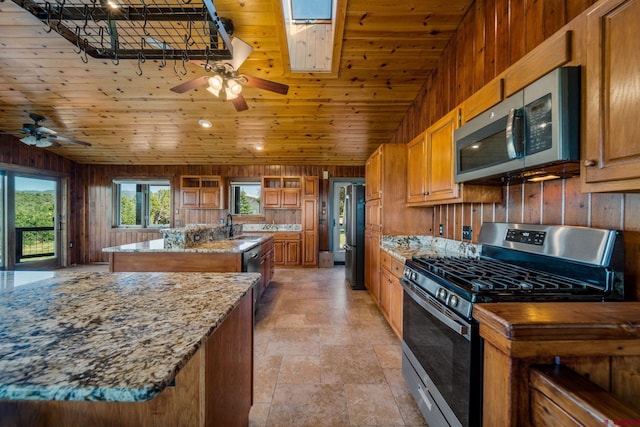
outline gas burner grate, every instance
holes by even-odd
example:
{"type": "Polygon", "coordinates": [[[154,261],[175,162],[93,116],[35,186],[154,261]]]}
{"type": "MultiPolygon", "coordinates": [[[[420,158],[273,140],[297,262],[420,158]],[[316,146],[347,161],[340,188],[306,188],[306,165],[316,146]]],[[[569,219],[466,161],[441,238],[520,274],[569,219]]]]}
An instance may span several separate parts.
{"type": "Polygon", "coordinates": [[[483,258],[417,258],[413,260],[426,270],[444,279],[476,294],[513,293],[542,294],[558,294],[562,293],[579,294],[583,293],[594,294],[602,294],[602,289],[589,283],[558,275],[538,271],[495,260],[483,258]]]}

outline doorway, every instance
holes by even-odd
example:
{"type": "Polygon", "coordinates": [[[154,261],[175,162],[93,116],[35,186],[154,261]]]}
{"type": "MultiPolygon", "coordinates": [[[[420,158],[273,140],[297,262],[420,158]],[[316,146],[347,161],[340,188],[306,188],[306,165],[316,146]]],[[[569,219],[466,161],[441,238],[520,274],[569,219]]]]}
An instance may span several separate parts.
{"type": "Polygon", "coordinates": [[[330,214],[329,223],[331,227],[330,233],[331,247],[333,254],[334,264],[344,264],[345,260],[345,252],[344,248],[345,240],[344,217],[344,200],[346,187],[351,184],[364,184],[364,178],[331,178],[330,183],[330,214]]]}
{"type": "Polygon", "coordinates": [[[60,265],[60,226],[62,222],[60,196],[60,178],[37,176],[10,171],[4,171],[0,188],[3,196],[0,208],[2,213],[0,258],[3,269],[20,270],[50,269],[60,265]]]}

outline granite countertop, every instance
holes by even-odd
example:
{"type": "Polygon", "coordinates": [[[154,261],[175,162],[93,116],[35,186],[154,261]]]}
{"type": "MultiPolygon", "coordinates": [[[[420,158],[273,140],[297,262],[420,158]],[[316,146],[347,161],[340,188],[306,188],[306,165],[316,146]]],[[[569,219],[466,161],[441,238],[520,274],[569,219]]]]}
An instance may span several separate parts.
{"type": "Polygon", "coordinates": [[[99,273],[39,272],[0,272],[0,395],[0,399],[27,400],[142,401],[153,398],[172,382],[179,371],[236,306],[249,289],[253,288],[261,276],[256,273],[99,273]]]}
{"type": "Polygon", "coordinates": [[[382,239],[380,247],[391,255],[399,260],[404,261],[413,257],[478,257],[480,253],[480,247],[470,242],[464,242],[432,236],[414,236],[384,235],[382,239]]]}
{"type": "Polygon", "coordinates": [[[164,239],[157,239],[144,242],[140,242],[105,248],[102,248],[103,252],[182,252],[205,253],[241,253],[251,249],[273,236],[272,233],[264,233],[248,234],[244,233],[229,239],[223,239],[203,242],[192,248],[180,248],[176,247],[170,248],[165,247],[164,239]]]}

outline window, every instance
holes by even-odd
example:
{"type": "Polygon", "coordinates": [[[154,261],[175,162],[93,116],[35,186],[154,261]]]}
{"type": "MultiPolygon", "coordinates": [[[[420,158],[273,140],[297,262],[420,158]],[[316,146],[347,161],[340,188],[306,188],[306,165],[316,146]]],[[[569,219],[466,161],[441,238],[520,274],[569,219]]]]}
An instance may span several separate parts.
{"type": "Polygon", "coordinates": [[[262,215],[261,185],[260,181],[252,181],[242,182],[232,181],[230,185],[230,213],[233,215],[262,215]]]}
{"type": "Polygon", "coordinates": [[[165,227],[170,225],[171,217],[171,189],[169,180],[115,180],[113,189],[114,199],[114,226],[119,227],[133,227],[144,228],[165,227]]]}
{"type": "Polygon", "coordinates": [[[293,22],[298,23],[303,23],[323,21],[331,22],[332,18],[332,4],[331,0],[291,0],[291,14],[293,22]]]}

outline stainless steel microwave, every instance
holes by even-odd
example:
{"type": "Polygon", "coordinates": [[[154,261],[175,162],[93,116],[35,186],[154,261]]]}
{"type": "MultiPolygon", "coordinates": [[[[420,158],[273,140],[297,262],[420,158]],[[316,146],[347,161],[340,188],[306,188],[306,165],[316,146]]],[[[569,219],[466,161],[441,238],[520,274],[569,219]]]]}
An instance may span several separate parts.
{"type": "Polygon", "coordinates": [[[478,182],[497,183],[518,178],[539,176],[567,176],[579,173],[580,95],[580,67],[560,67],[476,117],[455,131],[455,182],[478,182]]]}

